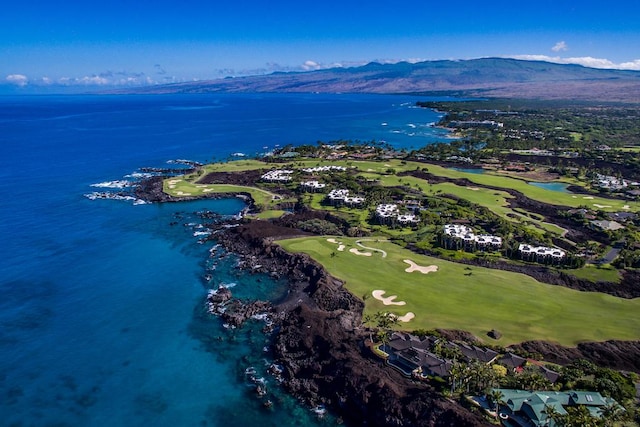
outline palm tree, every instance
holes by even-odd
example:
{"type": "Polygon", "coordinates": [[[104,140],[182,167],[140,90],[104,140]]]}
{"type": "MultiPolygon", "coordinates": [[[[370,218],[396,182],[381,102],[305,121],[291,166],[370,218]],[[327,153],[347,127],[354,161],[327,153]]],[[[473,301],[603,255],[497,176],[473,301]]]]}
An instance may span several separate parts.
{"type": "Polygon", "coordinates": [[[504,394],[498,389],[492,389],[489,394],[488,396],[495,406],[495,408],[496,418],[498,415],[499,407],[499,403],[501,402],[504,397],[504,394]]]}
{"type": "Polygon", "coordinates": [[[451,395],[459,388],[458,382],[462,380],[466,366],[458,361],[454,361],[449,371],[449,375],[451,383],[451,395]]]}
{"type": "Polygon", "coordinates": [[[557,425],[561,425],[561,418],[562,416],[553,405],[545,404],[543,412],[546,414],[546,425],[549,425],[552,420],[557,425]]]}
{"type": "Polygon", "coordinates": [[[609,427],[614,425],[624,417],[624,411],[618,404],[610,402],[601,409],[601,419],[603,427],[609,427]]]}

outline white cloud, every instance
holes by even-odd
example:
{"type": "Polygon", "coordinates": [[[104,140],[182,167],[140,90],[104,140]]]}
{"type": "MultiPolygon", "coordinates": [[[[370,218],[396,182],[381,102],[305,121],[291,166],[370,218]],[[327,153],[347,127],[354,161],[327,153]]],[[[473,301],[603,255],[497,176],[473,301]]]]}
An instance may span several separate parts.
{"type": "Polygon", "coordinates": [[[619,65],[621,69],[632,70],[640,70],[640,59],[637,59],[632,61],[619,64],[619,65]]]}
{"type": "Polygon", "coordinates": [[[302,65],[302,69],[309,71],[312,70],[317,70],[321,68],[322,68],[320,64],[316,62],[311,60],[306,60],[302,65]]]}
{"type": "Polygon", "coordinates": [[[640,59],[622,63],[615,63],[605,58],[583,57],[565,57],[542,55],[514,55],[510,58],[535,61],[543,61],[562,64],[576,64],[591,68],[610,69],[635,70],[640,70],[640,59]]]}
{"type": "Polygon", "coordinates": [[[565,41],[559,41],[550,49],[555,52],[566,51],[568,50],[568,46],[565,41]]]}
{"type": "Polygon", "coordinates": [[[20,74],[11,74],[7,76],[6,77],[6,81],[9,83],[19,86],[25,86],[27,85],[29,80],[27,76],[20,74]]]}

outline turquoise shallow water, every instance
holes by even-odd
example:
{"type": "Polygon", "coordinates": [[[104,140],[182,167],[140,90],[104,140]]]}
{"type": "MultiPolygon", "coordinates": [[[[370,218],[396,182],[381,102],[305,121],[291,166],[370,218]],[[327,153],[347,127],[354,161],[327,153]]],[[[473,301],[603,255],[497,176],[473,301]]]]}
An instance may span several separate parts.
{"type": "Polygon", "coordinates": [[[90,200],[82,195],[96,190],[91,184],[120,179],[143,166],[164,167],[168,159],[185,158],[201,161],[224,158],[237,151],[251,154],[283,144],[296,144],[335,139],[385,140],[403,149],[445,139],[443,131],[427,126],[438,119],[437,113],[412,107],[415,97],[330,95],[86,96],[0,97],[0,194],[3,200],[0,216],[0,260],[0,393],[0,419],[3,425],[136,426],[225,426],[334,424],[331,416],[319,422],[313,413],[278,391],[275,382],[267,377],[275,409],[266,412],[245,380],[244,371],[250,365],[262,372],[269,358],[262,348],[267,344],[258,324],[234,331],[223,329],[218,320],[203,314],[203,302],[209,285],[234,284],[233,292],[244,297],[280,298],[286,284],[238,272],[232,255],[219,260],[209,258],[210,244],[200,245],[191,224],[200,221],[195,212],[206,208],[224,215],[236,214],[244,205],[237,199],[156,205],[133,205],[130,201],[90,200]]]}
{"type": "Polygon", "coordinates": [[[552,191],[562,192],[566,193],[570,192],[566,189],[568,188],[568,184],[564,183],[554,182],[528,182],[528,184],[552,191]]]}

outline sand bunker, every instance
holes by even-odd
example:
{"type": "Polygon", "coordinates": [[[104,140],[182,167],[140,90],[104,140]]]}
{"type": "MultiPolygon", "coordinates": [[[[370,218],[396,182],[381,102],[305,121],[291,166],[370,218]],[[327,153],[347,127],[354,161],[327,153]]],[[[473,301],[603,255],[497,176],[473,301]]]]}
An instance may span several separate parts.
{"type": "Polygon", "coordinates": [[[601,209],[604,208],[611,208],[611,206],[609,205],[603,205],[597,204],[593,204],[593,206],[594,206],[601,209]]]}
{"type": "Polygon", "coordinates": [[[621,208],[624,210],[629,210],[630,208],[630,206],[629,205],[625,205],[621,208]]]}
{"type": "Polygon", "coordinates": [[[193,194],[185,192],[179,191],[178,191],[175,193],[179,196],[189,196],[193,194]]]}
{"type": "Polygon", "coordinates": [[[416,271],[417,271],[423,274],[427,274],[432,272],[436,272],[438,270],[438,266],[434,265],[426,266],[420,266],[410,260],[406,259],[402,261],[406,262],[405,263],[409,264],[409,267],[404,270],[409,273],[416,271]]]}
{"type": "Polygon", "coordinates": [[[208,188],[204,188],[202,191],[205,193],[214,191],[214,189],[208,188]]]}
{"type": "Polygon", "coordinates": [[[396,318],[401,322],[408,322],[414,318],[415,318],[415,314],[413,312],[409,312],[404,315],[396,318]]]}
{"type": "Polygon", "coordinates": [[[383,290],[375,290],[373,291],[372,292],[372,296],[377,300],[381,301],[385,306],[390,305],[396,305],[401,306],[406,304],[406,302],[402,301],[394,301],[397,297],[396,295],[392,295],[387,297],[382,296],[387,292],[383,290]]]}
{"type": "Polygon", "coordinates": [[[470,190],[477,191],[480,189],[477,187],[471,187],[467,186],[466,188],[470,190]]]}
{"type": "Polygon", "coordinates": [[[584,196],[583,199],[586,199],[591,200],[595,198],[591,196],[590,196],[584,196]]]}
{"type": "Polygon", "coordinates": [[[371,257],[373,253],[369,252],[364,252],[359,250],[355,248],[352,248],[348,251],[356,255],[362,256],[366,256],[371,257]]]}
{"type": "Polygon", "coordinates": [[[337,249],[339,251],[344,251],[345,247],[346,246],[337,240],[338,239],[332,238],[326,238],[327,242],[334,244],[338,244],[339,245],[337,249]]]}

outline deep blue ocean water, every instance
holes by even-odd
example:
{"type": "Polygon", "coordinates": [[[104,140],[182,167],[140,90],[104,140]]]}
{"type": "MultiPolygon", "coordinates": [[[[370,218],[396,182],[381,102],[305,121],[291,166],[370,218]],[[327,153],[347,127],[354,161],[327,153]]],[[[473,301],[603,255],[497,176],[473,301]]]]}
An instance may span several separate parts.
{"type": "Polygon", "coordinates": [[[438,119],[436,112],[412,107],[418,98],[402,96],[336,95],[210,95],[112,96],[60,96],[0,97],[0,237],[0,424],[22,426],[149,426],[261,426],[334,425],[331,416],[319,421],[311,411],[279,392],[274,380],[266,376],[274,407],[266,411],[245,381],[244,370],[253,365],[261,373],[269,359],[262,349],[267,343],[258,323],[231,332],[202,311],[207,288],[222,283],[234,285],[233,292],[246,297],[281,298],[287,285],[237,271],[232,255],[217,260],[209,257],[210,244],[199,244],[192,225],[200,219],[193,213],[205,209],[231,216],[244,207],[238,199],[171,204],[135,205],[129,200],[90,200],[83,195],[96,190],[91,184],[120,179],[144,166],[166,167],[166,160],[184,158],[200,161],[225,158],[238,151],[251,155],[281,145],[341,139],[384,140],[399,148],[414,148],[446,138],[444,131],[427,126],[438,119]]]}

